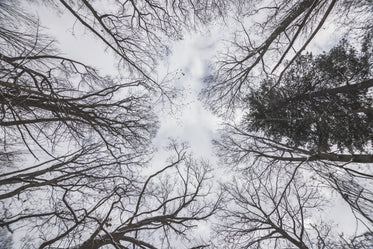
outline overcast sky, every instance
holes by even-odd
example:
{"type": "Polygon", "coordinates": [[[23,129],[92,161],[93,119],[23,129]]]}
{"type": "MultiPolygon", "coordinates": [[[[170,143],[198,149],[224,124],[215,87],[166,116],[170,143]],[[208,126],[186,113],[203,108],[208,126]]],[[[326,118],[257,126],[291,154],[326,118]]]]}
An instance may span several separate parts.
{"type": "MultiPolygon", "coordinates": [[[[208,111],[198,99],[198,94],[203,86],[203,78],[208,72],[208,64],[214,60],[217,52],[221,47],[222,40],[227,38],[227,32],[233,28],[222,27],[219,23],[214,23],[201,32],[185,34],[184,39],[170,43],[170,54],[161,61],[158,70],[160,75],[170,72],[178,72],[179,77],[174,81],[175,85],[185,90],[182,97],[175,100],[175,106],[172,113],[167,110],[160,114],[161,126],[154,142],[156,146],[165,146],[169,137],[178,138],[189,142],[195,153],[205,156],[212,157],[213,153],[211,149],[211,139],[215,137],[221,120],[208,111]]],[[[70,13],[63,12],[58,15],[49,8],[40,5],[33,10],[39,16],[41,24],[47,28],[47,32],[56,40],[56,44],[62,53],[97,67],[101,73],[115,75],[117,74],[116,62],[102,43],[77,23],[70,13]]],[[[309,46],[309,50],[315,53],[320,53],[329,49],[340,39],[341,35],[333,29],[333,24],[327,24],[328,29],[322,29],[309,46]]]]}
{"type": "MultiPolygon", "coordinates": [[[[176,108],[171,113],[168,109],[160,113],[161,125],[153,144],[159,148],[166,146],[169,138],[176,138],[182,141],[187,141],[197,157],[204,157],[214,164],[218,164],[212,149],[211,140],[216,137],[221,120],[208,111],[198,99],[198,94],[203,86],[203,78],[208,72],[208,65],[214,58],[223,38],[222,29],[228,30],[215,24],[211,26],[209,31],[186,34],[184,39],[170,44],[171,52],[159,65],[159,73],[172,72],[178,71],[179,78],[173,83],[185,90],[183,97],[176,99],[176,108]]],[[[63,53],[71,57],[95,66],[104,74],[116,74],[115,60],[105,50],[103,44],[86,31],[67,13],[57,14],[44,6],[39,6],[33,10],[39,15],[41,24],[48,29],[47,33],[56,38],[56,44],[63,53]]],[[[340,39],[341,34],[333,31],[333,24],[327,24],[328,29],[321,30],[309,47],[315,54],[329,49],[340,39]]],[[[341,224],[336,230],[353,232],[355,228],[353,217],[343,215],[350,210],[342,202],[330,208],[326,215],[338,218],[341,224]]],[[[155,155],[153,166],[157,165],[165,159],[165,153],[160,149],[160,153],[155,155]]]]}
{"type": "MultiPolygon", "coordinates": [[[[185,90],[182,96],[176,99],[172,114],[169,109],[159,114],[162,124],[154,141],[155,145],[166,145],[168,138],[173,137],[188,141],[198,154],[211,156],[210,141],[216,131],[219,122],[217,118],[204,108],[198,98],[198,94],[202,87],[202,78],[206,75],[209,63],[216,53],[217,44],[221,38],[216,30],[213,29],[208,32],[190,33],[185,35],[184,39],[180,41],[171,42],[170,47],[171,53],[160,62],[158,70],[160,76],[168,72],[177,72],[178,78],[173,82],[178,88],[182,88],[185,90]]],[[[116,62],[106,50],[102,43],[79,25],[75,23],[71,15],[65,12],[58,15],[49,9],[41,6],[34,10],[38,15],[42,25],[47,28],[47,31],[51,36],[56,38],[56,44],[62,53],[97,67],[101,73],[107,74],[116,75],[116,62]]]]}

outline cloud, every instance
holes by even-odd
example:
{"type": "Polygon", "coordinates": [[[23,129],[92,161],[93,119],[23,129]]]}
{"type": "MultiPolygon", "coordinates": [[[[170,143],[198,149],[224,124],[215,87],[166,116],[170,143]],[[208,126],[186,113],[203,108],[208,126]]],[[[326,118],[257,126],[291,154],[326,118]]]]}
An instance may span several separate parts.
{"type": "Polygon", "coordinates": [[[204,34],[186,36],[184,40],[172,44],[171,48],[171,52],[167,59],[166,65],[168,66],[169,71],[180,71],[183,73],[181,78],[174,82],[175,85],[182,87],[185,91],[182,97],[176,100],[177,104],[179,108],[176,115],[165,113],[160,115],[161,125],[156,138],[154,142],[156,147],[164,146],[167,142],[169,137],[175,137],[190,144],[194,152],[199,156],[207,156],[210,160],[214,160],[211,145],[211,141],[214,137],[219,126],[220,120],[205,108],[202,103],[198,100],[198,95],[203,85],[202,80],[207,72],[210,61],[214,56],[219,38],[217,34],[212,32],[208,32],[204,34]]]}

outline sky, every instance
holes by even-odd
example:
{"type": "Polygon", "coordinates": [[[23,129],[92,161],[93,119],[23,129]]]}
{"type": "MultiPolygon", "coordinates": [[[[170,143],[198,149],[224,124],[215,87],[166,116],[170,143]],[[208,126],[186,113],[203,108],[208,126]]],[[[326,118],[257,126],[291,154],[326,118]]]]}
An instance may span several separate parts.
{"type": "MultiPolygon", "coordinates": [[[[152,160],[147,168],[143,170],[144,175],[149,175],[164,167],[166,161],[170,155],[166,148],[172,138],[182,142],[187,142],[195,158],[209,161],[216,169],[217,179],[225,173],[218,173],[226,169],[216,167],[218,161],[213,151],[211,140],[217,137],[221,121],[218,117],[214,116],[202,103],[197,97],[203,86],[203,78],[208,72],[208,65],[215,55],[222,33],[219,26],[212,26],[202,32],[194,33],[186,33],[183,40],[171,42],[170,47],[170,53],[159,63],[157,71],[159,72],[160,78],[167,73],[175,73],[179,76],[173,83],[178,89],[183,89],[183,93],[175,99],[171,110],[167,104],[165,110],[160,103],[157,114],[161,124],[153,141],[153,145],[156,150],[152,160]]],[[[38,16],[41,25],[46,33],[55,39],[54,45],[60,50],[61,54],[99,68],[100,74],[117,76],[116,60],[105,50],[105,46],[95,37],[79,25],[69,13],[64,12],[59,14],[44,5],[33,5],[31,12],[38,16]]],[[[198,237],[208,237],[210,227],[202,221],[195,233],[198,237]]],[[[20,229],[13,236],[16,248],[22,244],[20,239],[26,232],[20,229]]],[[[29,157],[30,163],[37,163],[35,158],[29,157]]]]}
{"type": "MultiPolygon", "coordinates": [[[[181,141],[188,142],[195,156],[207,159],[218,168],[220,164],[215,155],[212,147],[211,140],[218,137],[218,131],[221,126],[222,120],[211,113],[197,97],[203,86],[203,77],[207,75],[209,63],[214,59],[217,52],[220,48],[225,34],[217,23],[213,24],[201,32],[194,33],[190,32],[185,35],[183,40],[175,41],[170,44],[171,53],[160,62],[158,68],[159,73],[163,74],[167,72],[177,72],[181,76],[174,82],[175,86],[185,89],[183,95],[175,100],[176,107],[173,111],[163,110],[158,113],[161,124],[153,143],[157,151],[151,164],[150,171],[157,169],[167,157],[167,152],[163,149],[168,143],[170,138],[176,138],[181,141]]],[[[97,67],[103,74],[116,75],[115,60],[106,52],[103,45],[96,39],[92,42],[92,35],[77,24],[69,14],[65,13],[58,14],[41,5],[32,10],[39,16],[41,25],[45,26],[49,34],[56,39],[56,45],[62,53],[97,67]]],[[[341,33],[331,31],[335,28],[331,22],[327,29],[323,29],[318,33],[313,42],[309,45],[309,49],[315,53],[320,53],[329,49],[340,39],[341,33]]],[[[345,213],[349,211],[347,206],[341,202],[330,208],[327,215],[333,216],[337,218],[344,217],[345,213]]],[[[341,218],[340,231],[348,230],[352,231],[356,228],[350,225],[354,222],[352,218],[347,219],[341,218]]],[[[221,171],[217,170],[217,177],[223,177],[221,171]]]]}
{"type": "MultiPolygon", "coordinates": [[[[229,28],[221,26],[221,23],[214,23],[198,32],[190,32],[185,34],[183,40],[170,42],[170,54],[160,61],[157,70],[161,76],[169,72],[177,72],[179,76],[174,82],[175,86],[184,90],[183,95],[175,100],[175,108],[163,110],[159,109],[160,128],[154,141],[154,145],[158,148],[166,146],[170,137],[177,138],[190,144],[194,152],[203,156],[214,157],[211,145],[211,139],[216,138],[218,129],[223,121],[210,112],[199,99],[198,95],[203,86],[203,79],[208,73],[208,66],[214,59],[228,33],[229,28]]],[[[40,19],[40,23],[47,29],[47,33],[55,38],[55,44],[64,54],[95,66],[104,74],[113,75],[117,74],[116,62],[106,50],[104,45],[75,21],[69,13],[64,12],[59,14],[42,5],[38,5],[34,10],[40,19]]],[[[334,31],[333,23],[326,25],[329,29],[323,28],[309,46],[309,50],[316,54],[329,50],[340,38],[342,34],[334,31]]]]}
{"type": "MultiPolygon", "coordinates": [[[[198,95],[203,85],[202,79],[208,73],[208,66],[211,60],[215,55],[219,40],[219,30],[212,28],[206,32],[192,33],[187,33],[182,40],[171,42],[170,47],[171,53],[159,62],[158,69],[159,75],[163,75],[169,72],[176,72],[179,76],[173,83],[178,88],[184,90],[182,96],[176,99],[172,111],[168,108],[165,110],[158,109],[158,113],[161,124],[160,128],[154,141],[154,145],[160,148],[167,145],[168,138],[172,137],[188,142],[197,154],[213,156],[210,140],[214,138],[220,122],[218,118],[211,113],[207,109],[198,99],[198,95]]],[[[116,62],[106,50],[102,43],[95,38],[95,42],[92,42],[92,35],[77,24],[69,13],[62,13],[58,15],[43,5],[36,7],[35,11],[39,17],[42,25],[46,27],[47,31],[56,41],[55,43],[62,53],[97,67],[101,73],[111,75],[116,75],[117,71],[116,62]]]]}

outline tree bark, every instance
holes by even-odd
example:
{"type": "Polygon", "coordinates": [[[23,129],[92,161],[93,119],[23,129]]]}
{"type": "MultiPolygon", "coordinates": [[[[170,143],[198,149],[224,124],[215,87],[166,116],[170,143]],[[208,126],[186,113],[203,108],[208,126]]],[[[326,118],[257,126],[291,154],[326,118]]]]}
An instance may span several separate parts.
{"type": "Polygon", "coordinates": [[[315,154],[315,155],[300,157],[287,157],[270,155],[262,154],[262,156],[282,161],[300,162],[324,160],[338,162],[345,162],[366,163],[373,163],[373,155],[351,154],[353,155],[343,154],[324,153],[315,154]]]}

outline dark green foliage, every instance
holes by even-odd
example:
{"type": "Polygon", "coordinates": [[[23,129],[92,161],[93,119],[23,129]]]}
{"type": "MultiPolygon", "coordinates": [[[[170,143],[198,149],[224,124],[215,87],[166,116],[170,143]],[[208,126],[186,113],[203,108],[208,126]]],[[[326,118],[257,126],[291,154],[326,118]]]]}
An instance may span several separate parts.
{"type": "Polygon", "coordinates": [[[316,151],[329,151],[334,144],[340,151],[347,149],[351,152],[355,150],[363,151],[368,142],[372,140],[373,128],[373,118],[372,93],[368,93],[373,86],[372,67],[372,44],[371,33],[364,38],[360,51],[350,45],[345,39],[327,53],[316,56],[310,54],[302,55],[288,70],[281,81],[279,86],[274,86],[273,80],[269,79],[265,80],[259,89],[251,92],[248,98],[250,109],[244,119],[244,125],[251,131],[263,131],[265,135],[278,140],[285,139],[288,144],[296,146],[305,146],[316,151]]]}

